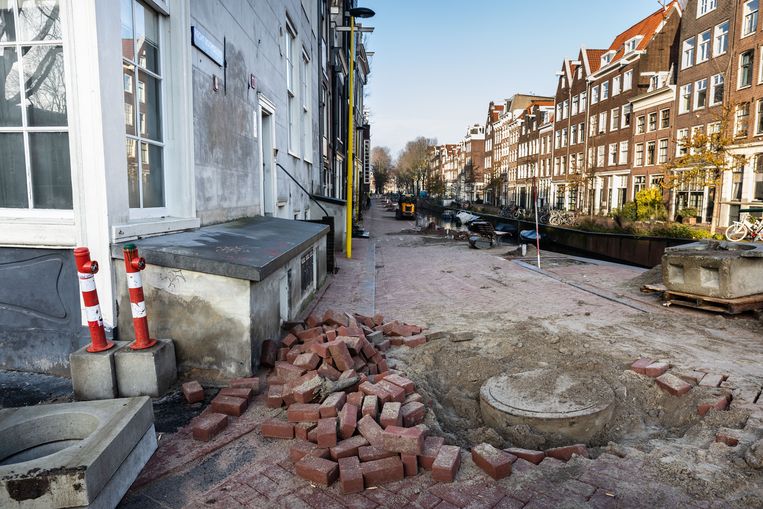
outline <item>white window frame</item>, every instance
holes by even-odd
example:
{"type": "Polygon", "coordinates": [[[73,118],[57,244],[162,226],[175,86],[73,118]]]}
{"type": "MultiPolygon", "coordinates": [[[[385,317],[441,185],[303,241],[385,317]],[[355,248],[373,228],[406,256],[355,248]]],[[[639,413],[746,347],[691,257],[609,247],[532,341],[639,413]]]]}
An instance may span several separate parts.
{"type": "Polygon", "coordinates": [[[742,13],[742,29],[741,37],[743,38],[751,35],[758,31],[757,30],[759,19],[759,0],[749,0],[744,3],[742,13]],[[754,9],[750,9],[752,4],[755,5],[754,9]]]}
{"type": "Polygon", "coordinates": [[[634,147],[634,162],[633,166],[640,167],[644,165],[644,143],[637,143],[634,147]]]}
{"type": "Polygon", "coordinates": [[[619,95],[621,91],[621,76],[615,76],[612,80],[612,97],[619,95]]]}
{"type": "Polygon", "coordinates": [[[284,41],[284,57],[287,99],[287,153],[295,158],[299,158],[298,150],[299,136],[298,128],[299,122],[299,104],[297,84],[299,83],[298,72],[299,67],[295,64],[295,59],[300,58],[296,55],[296,51],[298,44],[298,33],[290,19],[286,16],[285,25],[285,29],[283,33],[284,41]]]}
{"type": "Polygon", "coordinates": [[[679,114],[687,113],[687,112],[691,111],[691,101],[692,97],[693,89],[692,83],[688,83],[680,87],[679,96],[679,114]],[[688,96],[688,104],[685,102],[688,96]]]}
{"type": "Polygon", "coordinates": [[[620,128],[619,122],[620,124],[620,108],[612,108],[610,115],[610,132],[617,130],[620,128]]]}
{"type": "Polygon", "coordinates": [[[693,100],[693,110],[703,109],[707,106],[708,80],[707,78],[702,78],[704,79],[697,80],[694,85],[693,100]],[[698,105],[700,91],[705,91],[705,97],[704,104],[701,106],[698,105]]]}
{"type": "Polygon", "coordinates": [[[699,64],[708,60],[709,60],[711,56],[712,38],[711,30],[709,29],[697,35],[697,40],[696,63],[699,64]],[[703,40],[703,37],[706,37],[706,40],[703,40]]]}
{"type": "Polygon", "coordinates": [[[698,0],[697,9],[697,18],[705,15],[711,12],[717,8],[717,0],[698,0]]]}
{"type": "Polygon", "coordinates": [[[601,84],[601,93],[600,100],[603,101],[609,98],[609,81],[606,81],[601,84]]]}
{"type": "Polygon", "coordinates": [[[719,101],[715,101],[716,90],[719,85],[724,85],[725,81],[725,76],[721,73],[714,75],[710,78],[710,94],[708,103],[711,107],[723,103],[723,98],[719,101]]]}
{"type": "Polygon", "coordinates": [[[623,75],[623,85],[622,87],[623,91],[627,91],[632,89],[632,84],[633,70],[627,70],[623,75]]]}
{"type": "Polygon", "coordinates": [[[696,46],[696,37],[691,37],[683,41],[682,45],[681,58],[681,69],[686,69],[694,65],[695,54],[696,46]]]}
{"type": "Polygon", "coordinates": [[[714,29],[713,50],[713,56],[716,57],[725,54],[728,50],[729,26],[729,19],[716,25],[714,29]],[[725,30],[721,31],[721,29],[725,24],[725,30]]]}

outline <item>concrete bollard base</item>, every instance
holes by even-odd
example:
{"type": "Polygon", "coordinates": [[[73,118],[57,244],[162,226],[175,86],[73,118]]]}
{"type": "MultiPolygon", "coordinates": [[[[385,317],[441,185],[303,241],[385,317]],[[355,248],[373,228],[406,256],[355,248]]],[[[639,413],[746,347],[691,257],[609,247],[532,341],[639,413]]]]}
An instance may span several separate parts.
{"type": "Polygon", "coordinates": [[[120,397],[129,397],[142,396],[161,397],[177,379],[177,372],[174,345],[172,339],[158,339],[156,344],[146,349],[140,350],[132,350],[128,346],[118,351],[114,357],[118,390],[120,397]]]}
{"type": "Polygon", "coordinates": [[[80,400],[91,400],[112,399],[118,396],[117,382],[114,358],[116,353],[129,344],[125,341],[114,341],[114,345],[111,349],[99,352],[88,352],[86,346],[70,354],[70,371],[75,399],[80,400]]]}

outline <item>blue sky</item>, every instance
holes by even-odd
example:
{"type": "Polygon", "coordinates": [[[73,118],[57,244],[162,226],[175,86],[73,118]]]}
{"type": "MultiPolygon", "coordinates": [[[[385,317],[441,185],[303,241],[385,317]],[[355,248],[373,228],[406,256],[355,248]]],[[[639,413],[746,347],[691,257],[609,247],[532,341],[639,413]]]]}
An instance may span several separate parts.
{"type": "Polygon", "coordinates": [[[376,52],[371,60],[372,72],[367,90],[366,106],[371,112],[372,144],[389,146],[394,157],[408,140],[421,136],[436,138],[440,144],[457,142],[470,124],[484,122],[490,100],[499,100],[520,92],[554,95],[558,71],[564,58],[576,58],[581,45],[591,48],[606,48],[615,36],[660,7],[656,0],[359,0],[359,4],[374,9],[377,16],[360,22],[376,28],[367,38],[368,50],[376,52]]]}

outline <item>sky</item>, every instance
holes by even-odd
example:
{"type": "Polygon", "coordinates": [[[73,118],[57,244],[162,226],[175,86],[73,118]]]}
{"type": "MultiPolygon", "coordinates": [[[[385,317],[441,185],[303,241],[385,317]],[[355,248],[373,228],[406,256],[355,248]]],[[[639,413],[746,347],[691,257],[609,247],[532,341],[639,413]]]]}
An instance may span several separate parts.
{"type": "Polygon", "coordinates": [[[557,73],[565,58],[577,58],[581,45],[590,48],[606,48],[617,35],[659,8],[656,0],[358,0],[358,5],[372,8],[377,15],[357,22],[376,29],[366,36],[367,51],[373,51],[365,104],[370,113],[372,145],[388,146],[395,157],[408,141],[420,136],[437,139],[438,143],[456,143],[463,137],[469,125],[485,122],[489,102],[510,97],[515,93],[555,94],[557,73]]]}

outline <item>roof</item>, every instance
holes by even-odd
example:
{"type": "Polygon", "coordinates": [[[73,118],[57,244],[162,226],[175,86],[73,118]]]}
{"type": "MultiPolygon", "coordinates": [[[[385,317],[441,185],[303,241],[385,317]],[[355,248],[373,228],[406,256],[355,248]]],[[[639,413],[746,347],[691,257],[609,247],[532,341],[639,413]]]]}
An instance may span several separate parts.
{"type": "Polygon", "coordinates": [[[621,33],[616,37],[610,46],[604,53],[611,51],[616,51],[610,62],[614,62],[622,58],[625,54],[625,50],[624,46],[626,42],[638,36],[643,36],[636,47],[636,51],[641,51],[645,49],[654,36],[662,27],[663,23],[669,16],[672,9],[676,8],[680,10],[680,6],[677,0],[673,0],[663,8],[659,9],[621,33]]]}
{"type": "Polygon", "coordinates": [[[594,73],[599,70],[601,62],[601,56],[608,51],[607,50],[601,49],[584,49],[585,54],[590,66],[590,73],[594,73]]]}

